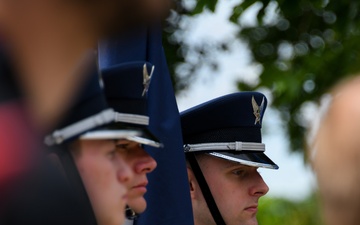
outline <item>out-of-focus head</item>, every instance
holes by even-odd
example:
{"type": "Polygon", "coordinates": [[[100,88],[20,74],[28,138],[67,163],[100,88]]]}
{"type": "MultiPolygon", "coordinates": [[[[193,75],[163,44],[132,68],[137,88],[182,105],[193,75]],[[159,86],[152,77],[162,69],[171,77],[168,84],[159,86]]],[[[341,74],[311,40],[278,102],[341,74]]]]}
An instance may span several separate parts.
{"type": "Polygon", "coordinates": [[[50,146],[57,145],[65,143],[69,143],[77,139],[86,140],[111,140],[131,138],[140,132],[125,130],[117,124],[117,113],[111,108],[108,105],[103,91],[101,78],[98,73],[96,65],[92,65],[89,69],[89,74],[86,78],[84,84],[79,89],[76,96],[73,99],[70,109],[63,117],[54,131],[45,138],[45,143],[50,146]]]}
{"type": "Polygon", "coordinates": [[[80,140],[74,141],[70,151],[90,202],[97,224],[102,225],[115,225],[122,224],[125,219],[125,215],[124,211],[128,198],[128,191],[133,178],[133,174],[127,162],[123,159],[122,154],[123,150],[121,142],[123,140],[80,140]]]}
{"type": "MultiPolygon", "coordinates": [[[[168,15],[169,11],[172,6],[173,2],[172,0],[156,0],[134,1],[130,1],[108,0],[104,2],[108,3],[106,5],[101,0],[97,0],[99,5],[104,5],[102,10],[97,17],[103,21],[99,25],[104,28],[103,31],[106,35],[113,33],[118,33],[124,30],[130,29],[137,26],[146,25],[156,22],[157,23],[162,20],[168,15]]],[[[95,7],[95,11],[99,10],[95,7]]]]}
{"type": "Polygon", "coordinates": [[[45,20],[44,22],[55,22],[62,17],[63,19],[70,18],[76,23],[86,25],[86,29],[95,29],[99,35],[105,35],[111,32],[117,32],[135,25],[146,24],[163,19],[168,14],[169,10],[172,6],[172,0],[156,0],[134,1],[110,0],[34,0],[33,1],[27,0],[14,1],[4,0],[0,0],[0,28],[5,25],[24,24],[24,25],[45,20]]]}
{"type": "Polygon", "coordinates": [[[359,136],[360,132],[360,76],[345,81],[337,85],[326,98],[323,112],[319,116],[317,127],[314,127],[309,140],[309,152],[310,160],[317,177],[324,217],[326,224],[332,225],[341,224],[358,224],[360,217],[358,213],[360,209],[360,192],[358,188],[360,181],[360,140],[359,136]]]}
{"type": "Polygon", "coordinates": [[[117,117],[115,111],[108,107],[101,85],[100,78],[95,64],[91,72],[84,83],[83,87],[79,89],[78,97],[74,99],[73,103],[71,108],[60,123],[57,129],[47,136],[45,141],[48,146],[59,145],[64,146],[65,150],[60,151],[56,151],[63,165],[70,183],[76,192],[76,196],[84,196],[81,200],[88,201],[92,208],[93,213],[98,225],[117,225],[123,223],[125,216],[124,210],[128,199],[128,191],[133,181],[133,173],[123,156],[125,151],[124,146],[124,142],[128,143],[141,132],[133,130],[126,130],[119,126],[116,122],[117,117]],[[79,175],[77,178],[75,174],[79,175]]]}
{"type": "Polygon", "coordinates": [[[24,92],[24,97],[29,104],[30,111],[40,132],[43,132],[53,125],[59,117],[68,106],[68,100],[80,82],[81,74],[78,70],[79,64],[83,63],[84,56],[88,50],[96,48],[99,39],[105,39],[114,34],[119,35],[131,28],[140,27],[156,21],[157,22],[166,15],[172,0],[155,0],[133,1],[111,0],[19,0],[15,1],[7,0],[0,0],[0,38],[1,45],[9,46],[8,55],[14,58],[14,66],[21,86],[24,92]],[[59,104],[53,104],[54,100],[59,104]]]}

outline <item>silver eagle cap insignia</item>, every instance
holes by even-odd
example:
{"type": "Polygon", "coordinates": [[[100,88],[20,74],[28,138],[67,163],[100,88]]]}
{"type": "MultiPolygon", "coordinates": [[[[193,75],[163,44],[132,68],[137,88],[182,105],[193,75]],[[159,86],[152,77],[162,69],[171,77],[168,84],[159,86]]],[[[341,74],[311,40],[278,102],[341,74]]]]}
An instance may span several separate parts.
{"type": "Polygon", "coordinates": [[[144,89],[142,93],[142,96],[144,96],[147,92],[149,88],[151,79],[155,68],[154,64],[151,69],[150,76],[147,69],[146,62],[143,67],[143,81],[144,89]]]}
{"type": "Polygon", "coordinates": [[[260,107],[257,103],[253,95],[252,97],[252,101],[253,113],[255,117],[255,120],[254,124],[255,126],[258,122],[261,126],[261,115],[263,114],[264,106],[264,96],[261,103],[260,105],[260,107]]]}

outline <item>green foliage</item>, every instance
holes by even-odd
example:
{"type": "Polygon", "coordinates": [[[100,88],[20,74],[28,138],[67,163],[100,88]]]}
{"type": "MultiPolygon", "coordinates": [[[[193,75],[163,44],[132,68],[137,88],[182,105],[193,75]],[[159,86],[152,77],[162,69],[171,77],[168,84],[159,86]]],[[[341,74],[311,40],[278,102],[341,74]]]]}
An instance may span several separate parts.
{"type": "MultiPolygon", "coordinates": [[[[291,141],[291,149],[295,151],[304,149],[304,133],[307,127],[302,120],[300,112],[305,103],[319,101],[320,97],[342,78],[360,72],[360,2],[356,0],[294,0],[290,1],[282,0],[246,0],[234,6],[229,20],[241,28],[237,38],[247,42],[251,51],[254,62],[262,64],[263,69],[260,75],[259,83],[254,86],[246,83],[238,83],[239,90],[255,90],[261,88],[266,88],[270,90],[273,96],[272,106],[279,110],[285,122],[288,134],[291,141]],[[242,14],[255,3],[261,6],[257,14],[258,25],[249,27],[241,27],[239,20],[242,14]],[[270,6],[275,8],[277,18],[270,22],[266,22],[265,17],[270,6]]],[[[189,65],[189,76],[179,77],[175,72],[176,65],[184,61],[184,49],[189,48],[180,39],[172,43],[165,43],[165,49],[172,45],[177,44],[178,58],[170,59],[168,63],[174,75],[174,84],[177,91],[183,90],[191,79],[191,73],[195,72],[199,65],[189,65]]],[[[177,16],[177,22],[172,23],[173,32],[165,32],[165,40],[169,40],[180,27],[176,24],[184,18],[200,13],[205,9],[216,10],[217,0],[198,0],[193,12],[180,7],[177,16]]],[[[207,52],[200,48],[201,56],[206,60],[206,53],[213,51],[207,46],[207,52]]],[[[218,43],[226,49],[226,43],[218,43]]],[[[214,49],[219,47],[213,45],[214,49]]]]}
{"type": "Polygon", "coordinates": [[[209,9],[213,12],[215,11],[216,3],[217,5],[217,0],[198,0],[196,6],[192,11],[192,13],[193,15],[198,14],[202,12],[203,12],[204,8],[208,8],[209,9]]]}
{"type": "Polygon", "coordinates": [[[293,201],[285,199],[279,198],[274,198],[264,197],[260,199],[259,206],[259,211],[257,217],[259,225],[278,225],[282,224],[291,225],[321,225],[321,222],[317,197],[315,195],[311,195],[311,196],[301,201],[293,201]]]}
{"type": "MultiPolygon", "coordinates": [[[[264,67],[258,86],[247,87],[248,91],[263,87],[270,88],[274,97],[273,106],[279,109],[287,123],[287,128],[293,150],[301,150],[303,146],[303,140],[305,128],[298,115],[303,104],[309,101],[316,101],[331,87],[342,78],[360,71],[360,16],[359,12],[360,6],[358,1],[348,0],[323,2],[325,1],[306,1],[302,0],[292,1],[276,1],[280,18],[273,24],[260,23],[258,26],[245,28],[240,31],[239,37],[248,42],[253,54],[254,59],[264,67]],[[281,53],[281,49],[286,47],[293,53],[285,58],[281,53]],[[313,84],[313,88],[305,88],[309,81],[313,84]]],[[[258,20],[262,21],[264,14],[258,14],[258,20]]],[[[264,8],[268,1],[261,1],[264,8]]]]}

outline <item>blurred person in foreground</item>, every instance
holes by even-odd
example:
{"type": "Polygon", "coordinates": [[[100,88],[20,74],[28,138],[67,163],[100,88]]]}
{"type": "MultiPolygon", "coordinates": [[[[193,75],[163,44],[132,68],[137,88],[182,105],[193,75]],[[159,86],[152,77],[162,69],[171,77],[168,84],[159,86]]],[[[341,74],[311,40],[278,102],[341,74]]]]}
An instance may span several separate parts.
{"type": "Polygon", "coordinates": [[[66,0],[22,0],[18,1],[0,0],[0,50],[10,59],[16,79],[22,92],[31,117],[36,127],[42,132],[46,133],[67,108],[76,88],[86,75],[85,70],[91,63],[93,51],[97,49],[97,41],[114,33],[118,34],[140,24],[146,24],[166,13],[170,5],[170,0],[148,0],[139,2],[111,0],[97,0],[93,1],[79,0],[74,1],[66,0]]]}
{"type": "Polygon", "coordinates": [[[188,164],[188,175],[195,225],[233,225],[237,224],[248,225],[258,225],[256,217],[259,198],[265,195],[269,189],[257,170],[260,167],[272,169],[278,169],[277,165],[265,155],[265,145],[261,140],[261,131],[262,121],[267,104],[267,100],[263,94],[256,92],[241,92],[223,96],[193,107],[180,113],[185,152],[188,164]]]}
{"type": "MultiPolygon", "coordinates": [[[[2,223],[2,214],[11,206],[19,209],[8,213],[20,218],[22,214],[27,224],[55,224],[45,219],[41,221],[34,220],[36,212],[45,215],[50,212],[45,218],[61,224],[69,224],[59,219],[65,216],[72,217],[63,211],[63,207],[52,207],[57,204],[52,198],[57,196],[57,200],[71,199],[63,186],[62,181],[49,165],[42,169],[36,168],[45,161],[43,149],[40,143],[42,135],[53,129],[71,104],[76,91],[86,78],[88,68],[92,66],[93,54],[96,48],[97,40],[115,31],[126,29],[132,24],[141,23],[158,14],[166,1],[145,1],[138,3],[110,0],[100,1],[37,0],[33,1],[23,0],[18,1],[0,0],[0,77],[1,81],[0,96],[0,196],[2,200],[0,204],[0,223],[2,223]],[[12,196],[24,196],[35,201],[28,201],[29,205],[14,201],[12,196]],[[49,173],[45,175],[38,171],[48,171],[49,173]],[[47,195],[49,190],[55,191],[47,195]]],[[[70,208],[65,212],[70,212],[77,206],[72,206],[72,201],[63,201],[70,208]]],[[[79,224],[77,220],[73,224],[79,224]]]]}
{"type": "Polygon", "coordinates": [[[360,140],[359,136],[360,132],[360,76],[355,76],[338,84],[331,90],[330,94],[324,96],[320,112],[316,122],[309,134],[308,146],[310,161],[315,172],[317,179],[322,209],[323,218],[326,225],[355,225],[359,224],[360,218],[360,192],[358,187],[360,184],[360,140]]]}

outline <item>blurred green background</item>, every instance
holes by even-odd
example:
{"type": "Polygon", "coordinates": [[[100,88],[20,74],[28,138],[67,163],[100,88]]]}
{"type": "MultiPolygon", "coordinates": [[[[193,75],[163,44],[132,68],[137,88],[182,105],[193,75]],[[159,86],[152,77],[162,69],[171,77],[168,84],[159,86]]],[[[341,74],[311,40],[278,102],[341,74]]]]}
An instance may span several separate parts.
{"type": "MultiPolygon", "coordinates": [[[[164,25],[164,46],[176,93],[179,94],[189,89],[200,69],[205,65],[210,69],[209,77],[214,76],[219,68],[219,62],[213,57],[213,53],[232,52],[232,43],[239,41],[246,44],[249,54],[248,58],[249,64],[253,64],[259,67],[257,82],[249,82],[245,80],[236,81],[237,89],[242,90],[266,90],[271,96],[271,107],[279,112],[289,144],[289,152],[296,152],[303,155],[304,163],[308,163],[308,157],[306,151],[306,132],[311,124],[307,123],[304,113],[309,106],[318,107],[324,94],[335,84],[344,78],[360,73],[360,2],[356,0],[263,0],[257,1],[253,0],[239,1],[227,0],[230,4],[231,12],[227,20],[235,27],[233,36],[224,34],[224,39],[210,43],[198,39],[195,44],[186,40],[187,36],[186,30],[191,26],[191,20],[203,14],[217,13],[221,1],[213,0],[182,0],[176,2],[175,8],[164,25]],[[250,12],[255,15],[252,23],[244,23],[244,16],[250,12]]],[[[299,224],[303,225],[320,224],[318,199],[315,192],[309,196],[297,201],[288,199],[264,197],[261,201],[258,217],[260,225],[282,224],[291,225],[299,224]]],[[[209,36],[214,35],[215,30],[205,30],[209,36]]],[[[316,117],[316,109],[314,114],[309,117],[316,117]]]]}
{"type": "Polygon", "coordinates": [[[317,225],[322,225],[318,204],[318,197],[314,194],[305,199],[298,201],[294,201],[282,198],[270,198],[265,196],[260,199],[259,206],[258,219],[259,225],[317,225]]]}

